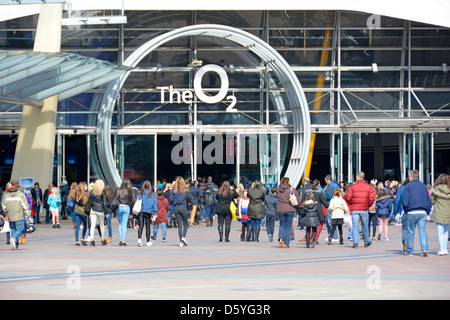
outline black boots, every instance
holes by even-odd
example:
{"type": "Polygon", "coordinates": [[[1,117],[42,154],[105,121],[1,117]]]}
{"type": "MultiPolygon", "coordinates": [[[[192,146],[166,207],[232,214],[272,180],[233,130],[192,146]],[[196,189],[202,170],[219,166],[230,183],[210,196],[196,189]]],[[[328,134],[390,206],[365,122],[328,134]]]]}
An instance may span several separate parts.
{"type": "Polygon", "coordinates": [[[260,227],[255,227],[255,241],[258,242],[259,242],[259,239],[260,227]]]}

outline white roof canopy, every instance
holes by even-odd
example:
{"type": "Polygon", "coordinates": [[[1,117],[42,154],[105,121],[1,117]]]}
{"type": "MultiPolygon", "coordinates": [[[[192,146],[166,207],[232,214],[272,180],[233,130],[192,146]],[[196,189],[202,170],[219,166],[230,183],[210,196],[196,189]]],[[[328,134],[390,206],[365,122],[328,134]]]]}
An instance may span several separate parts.
{"type": "MultiPolygon", "coordinates": [[[[394,0],[363,1],[359,0],[329,0],[309,1],[299,0],[295,1],[289,0],[265,1],[249,0],[251,1],[233,0],[224,1],[196,0],[147,1],[137,0],[67,0],[66,9],[70,6],[72,11],[85,10],[197,10],[337,10],[363,12],[370,14],[375,14],[450,28],[450,0],[394,0]]],[[[39,5],[1,5],[0,21],[37,13],[39,5]]]]}
{"type": "Polygon", "coordinates": [[[204,0],[192,0],[188,1],[184,0],[158,1],[126,0],[68,0],[72,5],[72,10],[111,9],[138,10],[343,10],[363,12],[371,14],[375,14],[434,25],[450,28],[450,0],[382,0],[372,1],[350,0],[325,0],[311,1],[299,0],[295,1],[289,0],[266,1],[254,0],[247,1],[237,0],[218,1],[204,0]]]}

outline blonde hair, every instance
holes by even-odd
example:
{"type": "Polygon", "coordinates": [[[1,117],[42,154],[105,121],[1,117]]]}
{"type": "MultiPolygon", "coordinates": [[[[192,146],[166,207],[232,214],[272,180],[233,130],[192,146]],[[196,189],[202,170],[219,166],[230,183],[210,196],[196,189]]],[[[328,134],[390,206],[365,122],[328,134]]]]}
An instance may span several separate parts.
{"type": "Polygon", "coordinates": [[[57,195],[59,190],[58,189],[57,187],[52,187],[51,193],[57,195]]]}
{"type": "Polygon", "coordinates": [[[176,193],[178,192],[178,188],[180,188],[180,192],[184,194],[185,192],[186,194],[186,184],[184,179],[180,176],[178,177],[177,177],[175,181],[174,186],[173,192],[176,193]]]}
{"type": "Polygon", "coordinates": [[[97,196],[102,194],[105,188],[105,185],[102,179],[97,179],[94,184],[93,188],[92,189],[93,194],[97,196]]]}

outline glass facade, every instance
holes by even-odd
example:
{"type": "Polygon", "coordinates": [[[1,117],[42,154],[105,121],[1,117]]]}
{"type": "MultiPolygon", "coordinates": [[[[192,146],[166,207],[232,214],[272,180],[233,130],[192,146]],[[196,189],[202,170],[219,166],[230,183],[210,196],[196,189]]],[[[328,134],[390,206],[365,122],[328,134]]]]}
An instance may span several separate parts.
{"type": "MultiPolygon", "coordinates": [[[[342,11],[124,11],[128,21],[126,25],[86,25],[63,27],[61,50],[121,64],[137,49],[151,39],[166,32],[194,24],[222,24],[242,29],[262,39],[275,49],[289,64],[299,79],[307,98],[313,130],[317,132],[310,177],[322,179],[325,174],[332,174],[336,180],[353,181],[355,172],[368,168],[376,179],[392,174],[402,179],[411,167],[423,169],[423,180],[432,181],[434,176],[450,169],[432,156],[436,151],[447,157],[449,152],[447,128],[450,115],[450,77],[446,70],[450,55],[450,29],[382,16],[376,29],[367,25],[371,14],[342,11]],[[396,148],[391,147],[385,138],[395,134],[396,148]]],[[[130,177],[135,184],[145,180],[172,179],[174,174],[194,178],[212,175],[216,181],[239,178],[242,182],[262,178],[269,184],[276,184],[284,174],[292,149],[293,116],[285,91],[265,62],[250,50],[229,40],[204,36],[190,36],[172,40],[154,50],[133,70],[122,87],[112,121],[112,140],[117,169],[121,177],[130,177]],[[236,98],[235,112],[227,112],[228,100],[209,105],[194,97],[188,104],[166,91],[162,102],[161,87],[170,87],[180,92],[193,90],[194,77],[199,67],[196,63],[220,65],[226,71],[229,81],[228,94],[236,98]],[[206,164],[199,155],[214,149],[213,138],[199,146],[199,136],[193,128],[200,129],[202,140],[206,135],[221,134],[223,163],[206,164]],[[179,155],[188,157],[186,163],[175,165],[171,154],[181,145],[172,139],[174,131],[188,135],[184,142],[190,146],[179,150],[179,155]],[[256,158],[252,163],[248,155],[256,148],[256,158]],[[233,154],[233,161],[225,162],[227,154],[233,154]]],[[[73,157],[73,144],[85,149],[88,160],[76,159],[84,165],[68,164],[61,168],[60,177],[74,179],[102,177],[95,142],[99,103],[105,87],[94,89],[59,103],[57,120],[58,144],[65,144],[61,162],[73,157]],[[84,135],[82,141],[73,137],[84,135]]],[[[0,23],[0,49],[32,49],[38,16],[30,16],[0,23]]],[[[6,142],[11,130],[20,128],[21,105],[0,103],[0,130],[6,142]]],[[[210,95],[216,95],[222,82],[218,74],[209,73],[202,78],[202,90],[210,95]]]]}

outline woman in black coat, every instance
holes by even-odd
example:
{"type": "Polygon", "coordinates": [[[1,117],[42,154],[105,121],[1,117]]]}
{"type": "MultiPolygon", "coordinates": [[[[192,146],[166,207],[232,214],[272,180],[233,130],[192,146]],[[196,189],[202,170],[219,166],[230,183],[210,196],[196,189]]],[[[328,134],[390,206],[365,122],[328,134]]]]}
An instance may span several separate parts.
{"type": "Polygon", "coordinates": [[[225,181],[222,185],[218,192],[216,196],[217,203],[215,207],[215,212],[218,218],[218,222],[219,242],[223,241],[223,237],[224,225],[225,223],[225,241],[229,243],[229,235],[231,227],[231,216],[230,206],[231,202],[235,199],[239,197],[236,191],[233,189],[228,181],[225,181]]]}

